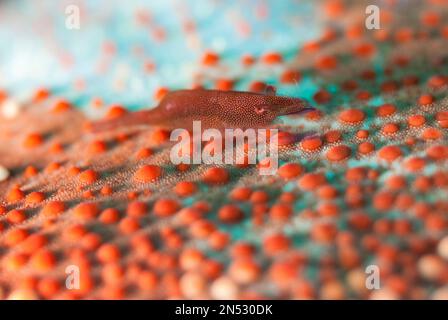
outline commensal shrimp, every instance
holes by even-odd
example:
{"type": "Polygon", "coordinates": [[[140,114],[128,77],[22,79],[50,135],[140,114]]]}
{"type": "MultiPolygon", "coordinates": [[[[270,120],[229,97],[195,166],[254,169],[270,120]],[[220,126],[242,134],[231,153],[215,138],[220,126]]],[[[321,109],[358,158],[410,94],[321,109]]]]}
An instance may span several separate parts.
{"type": "Polygon", "coordinates": [[[273,87],[268,87],[266,94],[237,91],[225,91],[200,89],[175,91],[168,93],[154,109],[133,112],[116,119],[93,122],[92,132],[99,132],[127,126],[146,125],[161,127],[170,129],[179,128],[191,129],[193,121],[200,120],[203,128],[256,128],[268,126],[279,116],[302,113],[314,109],[304,100],[299,98],[276,96],[273,87]]]}

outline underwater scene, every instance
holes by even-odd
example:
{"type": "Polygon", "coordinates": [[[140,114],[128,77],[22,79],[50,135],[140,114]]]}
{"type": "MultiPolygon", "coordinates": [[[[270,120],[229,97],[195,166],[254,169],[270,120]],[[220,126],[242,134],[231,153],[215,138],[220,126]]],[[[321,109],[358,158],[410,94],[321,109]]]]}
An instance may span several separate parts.
{"type": "Polygon", "coordinates": [[[149,1],[129,0],[0,0],[0,299],[226,299],[342,300],[351,299],[448,299],[448,0],[153,0],[149,1]]]}

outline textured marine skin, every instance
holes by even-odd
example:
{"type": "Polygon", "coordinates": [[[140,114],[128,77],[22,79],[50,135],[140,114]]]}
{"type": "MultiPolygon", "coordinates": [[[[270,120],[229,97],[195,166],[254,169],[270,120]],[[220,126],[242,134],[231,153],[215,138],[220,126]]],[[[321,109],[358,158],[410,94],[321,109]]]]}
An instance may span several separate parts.
{"type": "MultiPolygon", "coordinates": [[[[258,175],[258,166],[208,165],[176,166],[168,160],[171,145],[167,131],[151,124],[148,129],[127,135],[128,127],[117,128],[102,136],[85,134],[82,124],[88,119],[76,108],[53,108],[60,96],[51,96],[39,103],[34,102],[14,119],[0,118],[0,165],[10,170],[10,177],[0,183],[0,298],[15,299],[413,299],[448,299],[448,59],[448,30],[443,22],[448,20],[448,7],[437,0],[421,1],[431,11],[428,19],[425,8],[396,1],[396,7],[381,6],[381,12],[393,17],[392,21],[381,19],[381,30],[365,30],[365,9],[369,1],[351,1],[346,10],[327,1],[336,15],[329,19],[344,32],[333,32],[298,50],[292,61],[285,53],[283,64],[262,65],[273,76],[280,68],[290,67],[304,76],[298,87],[288,76],[285,83],[273,82],[283,90],[292,89],[300,96],[309,96],[299,91],[312,81],[317,86],[310,97],[319,110],[284,122],[291,128],[281,128],[278,173],[271,176],[258,175]],[[68,289],[66,268],[74,265],[80,268],[80,288],[68,289]],[[380,289],[371,289],[366,285],[372,275],[370,266],[378,266],[380,289]],[[296,134],[311,131],[316,135],[300,140],[294,138],[296,134]],[[355,20],[363,23],[353,30],[355,20]]],[[[257,91],[246,81],[251,74],[245,69],[241,78],[232,78],[239,89],[257,91]]],[[[172,119],[159,119],[167,125],[176,121],[186,123],[185,118],[172,111],[172,119]]],[[[220,113],[221,121],[243,111],[230,109],[220,113]]],[[[229,60],[228,67],[239,68],[239,61],[229,60]]],[[[204,78],[204,86],[213,82],[214,78],[204,78]]],[[[259,81],[269,79],[254,71],[259,81]]],[[[254,118],[246,116],[240,122],[248,123],[254,118]]],[[[197,110],[204,122],[210,118],[197,110]]]]}
{"type": "Polygon", "coordinates": [[[117,119],[100,121],[93,124],[93,131],[98,132],[114,129],[118,127],[140,125],[151,125],[168,128],[191,128],[193,121],[201,120],[203,128],[255,128],[267,126],[278,116],[299,113],[310,108],[306,101],[298,98],[275,96],[274,92],[269,92],[265,94],[248,92],[196,89],[194,90],[181,90],[168,93],[162,100],[157,107],[151,110],[138,111],[117,119]]]}

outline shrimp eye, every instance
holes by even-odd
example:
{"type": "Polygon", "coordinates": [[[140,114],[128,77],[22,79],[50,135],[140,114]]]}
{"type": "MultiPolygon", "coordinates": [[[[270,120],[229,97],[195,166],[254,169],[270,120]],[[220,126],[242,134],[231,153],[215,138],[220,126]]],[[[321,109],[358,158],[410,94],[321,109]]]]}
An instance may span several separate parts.
{"type": "Polygon", "coordinates": [[[258,114],[263,114],[267,112],[266,108],[262,106],[256,106],[255,108],[255,112],[258,114]]]}

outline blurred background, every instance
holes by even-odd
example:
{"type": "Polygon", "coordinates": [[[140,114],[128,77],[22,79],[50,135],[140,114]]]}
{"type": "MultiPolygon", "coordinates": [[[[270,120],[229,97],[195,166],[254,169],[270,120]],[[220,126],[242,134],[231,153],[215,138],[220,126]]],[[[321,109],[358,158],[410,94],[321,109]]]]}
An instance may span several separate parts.
{"type": "MultiPolygon", "coordinates": [[[[0,87],[23,96],[32,89],[45,86],[70,99],[88,98],[101,96],[110,102],[123,103],[130,105],[150,102],[153,97],[152,93],[160,87],[180,88],[191,87],[201,70],[201,59],[208,51],[218,54],[221,61],[238,61],[244,54],[258,56],[267,52],[277,51],[290,56],[305,42],[317,37],[321,32],[317,2],[305,0],[284,0],[280,1],[258,0],[196,0],[192,1],[174,0],[150,1],[130,0],[125,2],[117,0],[65,0],[61,1],[49,0],[36,1],[17,0],[0,2],[0,87]],[[70,29],[65,25],[74,13],[72,5],[79,9],[79,29],[70,29]],[[82,87],[82,95],[75,90],[82,87]]],[[[223,71],[227,76],[241,72],[241,65],[237,63],[223,71]]],[[[240,84],[240,88],[261,74],[247,74],[240,84]]]]}

